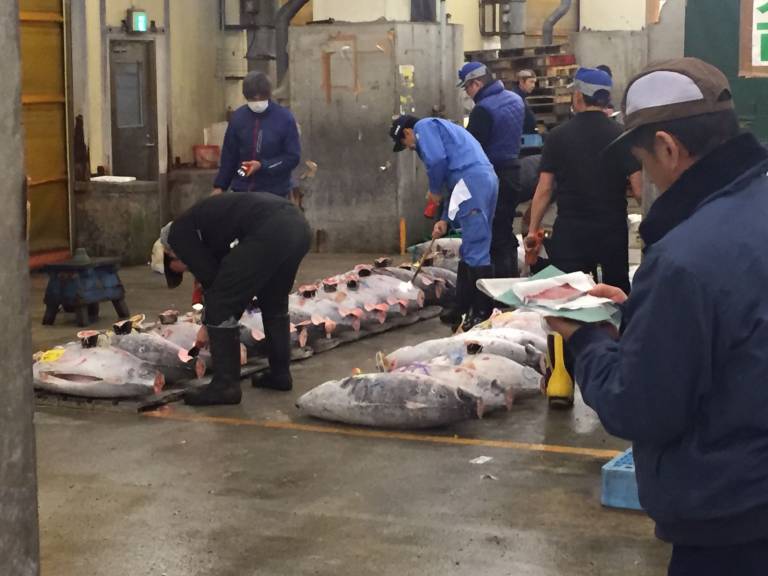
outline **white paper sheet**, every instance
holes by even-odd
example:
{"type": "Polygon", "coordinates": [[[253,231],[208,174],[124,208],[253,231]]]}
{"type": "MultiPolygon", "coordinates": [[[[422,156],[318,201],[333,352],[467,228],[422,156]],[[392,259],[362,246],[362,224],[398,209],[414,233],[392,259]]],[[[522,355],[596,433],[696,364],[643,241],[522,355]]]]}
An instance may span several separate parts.
{"type": "Polygon", "coordinates": [[[460,205],[467,200],[472,198],[472,195],[463,179],[461,179],[456,185],[452,192],[449,206],[448,215],[450,220],[454,220],[459,210],[460,205]]]}

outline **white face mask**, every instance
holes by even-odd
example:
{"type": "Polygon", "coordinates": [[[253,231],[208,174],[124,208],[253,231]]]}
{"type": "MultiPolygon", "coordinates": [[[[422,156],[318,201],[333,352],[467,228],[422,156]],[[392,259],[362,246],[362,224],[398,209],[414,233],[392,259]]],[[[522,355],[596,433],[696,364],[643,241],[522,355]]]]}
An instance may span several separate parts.
{"type": "Polygon", "coordinates": [[[268,99],[263,101],[249,101],[247,104],[250,109],[255,113],[262,113],[267,110],[269,103],[268,99]]]}

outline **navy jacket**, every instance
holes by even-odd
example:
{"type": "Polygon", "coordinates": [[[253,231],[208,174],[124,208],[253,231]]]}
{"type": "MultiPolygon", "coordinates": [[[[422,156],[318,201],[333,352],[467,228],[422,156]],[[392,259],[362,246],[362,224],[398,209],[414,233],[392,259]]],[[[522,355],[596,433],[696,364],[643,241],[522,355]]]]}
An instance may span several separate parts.
{"type": "Polygon", "coordinates": [[[517,84],[513,89],[513,92],[520,96],[524,103],[525,107],[525,115],[523,127],[523,134],[532,134],[536,133],[537,120],[535,114],[528,103],[527,100],[528,95],[521,90],[517,84]]]}
{"type": "Polygon", "coordinates": [[[768,225],[768,154],[749,133],[729,141],[693,166],[655,203],[640,230],[647,247],[630,296],[625,305],[621,337],[617,342],[598,326],[580,328],[569,342],[575,356],[576,376],[586,403],[595,409],[608,433],[633,441],[641,505],[656,522],[658,537],[676,544],[695,546],[733,545],[768,538],[768,225]]]}
{"type": "Polygon", "coordinates": [[[239,108],[232,114],[224,141],[219,172],[213,186],[224,190],[269,192],[281,196],[287,196],[292,187],[291,174],[300,162],[301,150],[298,131],[295,119],[289,110],[270,100],[269,106],[265,112],[260,114],[254,113],[245,105],[239,108]],[[236,174],[242,162],[251,160],[259,160],[263,166],[249,178],[243,178],[236,174]]]}
{"type": "Polygon", "coordinates": [[[522,134],[525,111],[525,105],[521,97],[514,93],[505,89],[502,81],[497,81],[482,88],[475,96],[476,105],[471,114],[467,128],[480,143],[494,167],[499,170],[518,158],[521,145],[522,134]]]}

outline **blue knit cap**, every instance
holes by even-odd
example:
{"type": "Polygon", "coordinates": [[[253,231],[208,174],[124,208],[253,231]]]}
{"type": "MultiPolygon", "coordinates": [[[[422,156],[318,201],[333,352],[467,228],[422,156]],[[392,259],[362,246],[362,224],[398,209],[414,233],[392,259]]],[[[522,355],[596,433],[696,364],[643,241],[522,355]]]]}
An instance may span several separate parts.
{"type": "Polygon", "coordinates": [[[477,61],[469,62],[463,65],[458,74],[460,81],[457,86],[461,88],[464,88],[467,82],[485,76],[488,72],[486,65],[477,61]]]}

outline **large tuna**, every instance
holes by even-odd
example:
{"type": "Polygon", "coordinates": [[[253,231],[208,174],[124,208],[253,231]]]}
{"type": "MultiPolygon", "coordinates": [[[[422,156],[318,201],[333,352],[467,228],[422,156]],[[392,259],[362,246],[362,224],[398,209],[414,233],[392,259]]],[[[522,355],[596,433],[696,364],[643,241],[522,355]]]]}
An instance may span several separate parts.
{"type": "Polygon", "coordinates": [[[484,407],[482,400],[460,389],[453,388],[432,377],[413,373],[381,373],[361,375],[324,383],[300,397],[296,405],[304,414],[322,419],[351,424],[394,429],[420,429],[444,426],[469,419],[482,417],[484,407]]]}
{"type": "MultiPolygon", "coordinates": [[[[196,344],[198,333],[202,325],[189,321],[181,320],[174,323],[168,324],[160,324],[154,327],[152,331],[184,350],[190,351],[196,344]]],[[[213,361],[209,351],[206,349],[199,350],[199,358],[204,362],[207,369],[214,369],[213,361]]],[[[247,361],[247,354],[245,346],[241,344],[241,365],[245,365],[247,361]]]]}
{"type": "Polygon", "coordinates": [[[123,335],[110,335],[109,342],[112,346],[125,351],[150,364],[164,374],[167,384],[176,384],[182,381],[202,377],[206,370],[205,364],[201,359],[191,357],[188,351],[155,333],[143,333],[134,332],[123,335]]]}
{"type": "Polygon", "coordinates": [[[482,399],[485,407],[488,411],[503,409],[510,410],[513,404],[515,391],[511,384],[506,385],[494,378],[490,378],[482,372],[475,370],[473,366],[455,363],[453,359],[446,356],[442,356],[425,363],[414,363],[396,370],[395,373],[420,374],[436,378],[443,384],[455,389],[460,389],[482,399]]]}
{"type": "Polygon", "coordinates": [[[492,354],[481,353],[477,354],[467,354],[459,359],[458,364],[462,367],[497,383],[506,388],[511,387],[515,393],[515,397],[523,397],[540,395],[543,376],[534,369],[504,357],[492,354]]]}
{"type": "Polygon", "coordinates": [[[518,330],[503,328],[467,332],[444,338],[424,341],[414,346],[403,347],[385,356],[379,355],[377,359],[380,370],[389,371],[416,362],[427,362],[438,356],[446,356],[457,358],[465,356],[467,352],[474,353],[482,352],[499,355],[519,363],[541,370],[543,369],[543,356],[546,352],[546,340],[535,335],[518,330]]]}
{"type": "Polygon", "coordinates": [[[52,392],[91,398],[116,398],[144,396],[161,391],[164,385],[164,376],[151,365],[122,350],[111,347],[101,347],[85,348],[79,343],[71,343],[61,347],[38,355],[33,367],[34,387],[52,392]]]}

